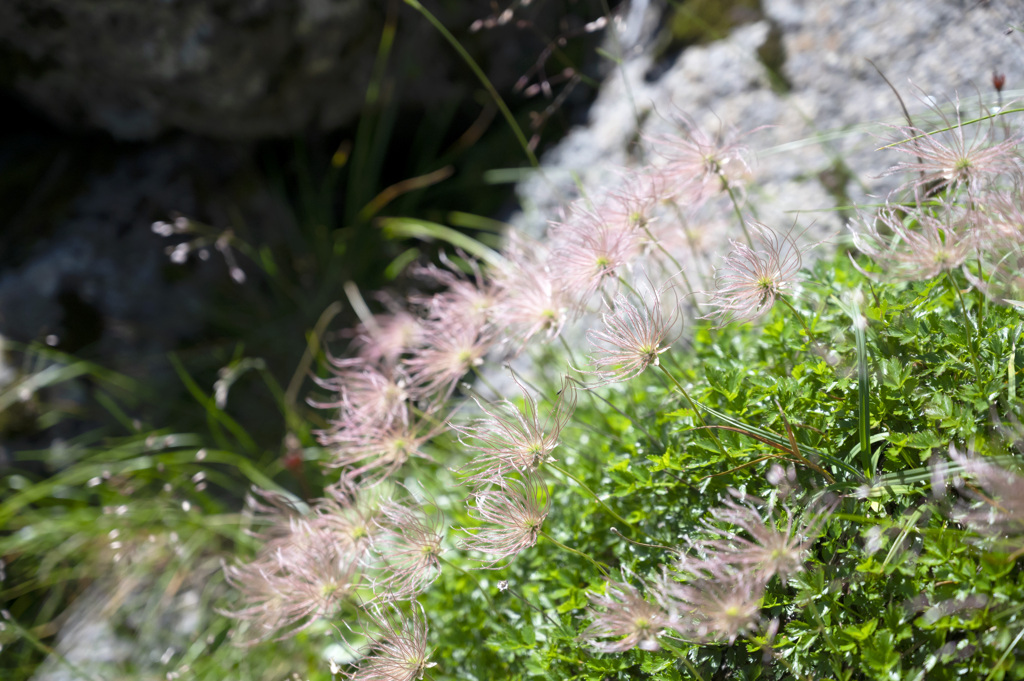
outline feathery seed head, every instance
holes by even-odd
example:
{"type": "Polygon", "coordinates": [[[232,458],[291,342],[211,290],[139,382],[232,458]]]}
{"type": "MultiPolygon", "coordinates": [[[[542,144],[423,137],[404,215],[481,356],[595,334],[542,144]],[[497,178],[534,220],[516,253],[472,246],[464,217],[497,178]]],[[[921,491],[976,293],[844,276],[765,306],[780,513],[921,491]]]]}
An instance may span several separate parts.
{"type": "Polygon", "coordinates": [[[704,317],[716,319],[722,327],[733,321],[752,321],[767,313],[773,306],[776,299],[792,292],[798,283],[803,254],[808,248],[801,249],[790,232],[783,234],[777,233],[761,223],[748,222],[755,239],[757,251],[743,242],[731,241],[732,251],[724,258],[722,266],[715,269],[715,291],[710,292],[709,304],[714,310],[704,317]]]}
{"type": "Polygon", "coordinates": [[[930,211],[905,210],[887,205],[874,216],[862,219],[858,227],[850,226],[855,246],[862,252],[884,266],[888,275],[898,280],[914,281],[930,279],[959,267],[974,252],[977,242],[973,219],[969,212],[944,205],[938,218],[930,211]],[[879,224],[888,230],[888,234],[882,234],[879,224]]]}
{"type": "Polygon", "coordinates": [[[622,229],[605,221],[603,217],[584,208],[579,204],[573,204],[566,222],[551,225],[551,237],[553,244],[552,262],[558,263],[554,275],[555,281],[563,290],[577,311],[585,309],[593,295],[609,280],[618,276],[623,268],[631,264],[639,252],[643,234],[636,229],[622,229]]]}
{"type": "Polygon", "coordinates": [[[932,107],[944,124],[941,132],[929,132],[912,126],[893,126],[899,136],[893,149],[913,157],[913,161],[899,163],[887,170],[884,175],[908,172],[918,175],[904,186],[917,191],[926,188],[929,196],[946,189],[954,191],[964,186],[973,197],[991,180],[1000,175],[1019,176],[1021,169],[1020,157],[1017,151],[1021,139],[1018,135],[998,142],[991,141],[993,126],[976,123],[969,126],[963,123],[960,100],[954,102],[955,113],[952,118],[937,107],[932,107]]]}
{"type": "Polygon", "coordinates": [[[651,651],[659,650],[658,636],[671,625],[671,617],[661,606],[649,602],[630,584],[608,581],[606,585],[604,595],[590,595],[592,606],[588,611],[593,620],[579,638],[589,640],[597,651],[606,653],[626,651],[635,647],[651,651]],[[610,638],[616,640],[598,641],[610,638]]]}
{"type": "Polygon", "coordinates": [[[542,419],[536,400],[513,374],[513,379],[523,393],[525,407],[521,410],[508,401],[495,405],[484,404],[477,400],[478,407],[489,417],[468,426],[453,426],[460,434],[460,440],[465,446],[477,450],[477,454],[464,470],[467,474],[467,481],[477,487],[492,483],[500,485],[511,473],[535,470],[550,458],[557,445],[562,430],[571,417],[576,403],[575,385],[566,379],[553,409],[546,419],[542,419]]]}
{"type": "Polygon", "coordinates": [[[382,519],[377,522],[383,531],[374,545],[374,550],[383,563],[384,576],[375,581],[374,590],[387,600],[406,600],[414,597],[426,589],[439,574],[444,534],[443,517],[439,510],[430,516],[422,509],[392,501],[382,507],[382,519]]]}
{"type": "Polygon", "coordinates": [[[687,584],[682,584],[665,577],[662,582],[660,592],[668,611],[672,616],[673,627],[682,637],[705,641],[716,641],[727,640],[730,644],[741,634],[753,628],[760,619],[761,600],[763,593],[763,582],[746,576],[725,573],[714,579],[699,579],[687,584]]]}
{"type": "Polygon", "coordinates": [[[501,486],[474,492],[475,507],[469,512],[485,525],[474,530],[462,543],[463,550],[479,551],[495,558],[486,565],[493,568],[499,562],[513,557],[536,543],[550,509],[550,498],[546,484],[528,470],[521,479],[509,479],[501,486]]]}
{"type": "Polygon", "coordinates": [[[724,529],[708,523],[707,527],[721,538],[702,543],[704,550],[713,553],[717,562],[744,571],[751,571],[750,577],[766,582],[776,574],[784,583],[792,574],[802,571],[807,552],[817,539],[824,523],[831,514],[832,506],[810,513],[801,526],[794,529],[792,511],[788,512],[785,529],[778,529],[773,510],[762,516],[755,506],[764,505],[761,501],[733,491],[741,503],[726,500],[725,506],[710,510],[715,521],[729,524],[745,532],[750,538],[743,536],[732,529],[724,529]]]}
{"type": "Polygon", "coordinates": [[[1010,543],[1012,549],[1018,554],[1024,549],[1024,476],[986,461],[982,457],[960,454],[951,443],[949,450],[950,458],[961,466],[966,474],[972,478],[977,486],[966,484],[961,488],[961,493],[978,503],[970,506],[962,504],[957,507],[954,515],[957,520],[967,525],[980,534],[1010,543]]]}
{"type": "Polygon", "coordinates": [[[594,351],[589,357],[590,364],[595,370],[581,372],[596,375],[601,385],[630,380],[644,371],[650,365],[658,366],[660,355],[670,349],[671,343],[668,336],[675,322],[677,309],[667,318],[662,314],[661,297],[665,292],[654,292],[641,299],[639,308],[621,293],[615,297],[612,309],[602,315],[603,328],[588,330],[587,336],[594,351]]]}
{"type": "Polygon", "coordinates": [[[350,681],[414,681],[423,677],[427,669],[436,665],[429,661],[428,642],[428,631],[424,612],[417,602],[407,618],[392,604],[367,608],[364,612],[371,624],[373,641],[357,668],[343,677],[350,681]]]}
{"type": "Polygon", "coordinates": [[[268,542],[254,561],[248,564],[224,565],[227,582],[240,592],[244,606],[239,610],[223,612],[228,616],[251,623],[245,635],[252,638],[246,643],[255,643],[272,638],[284,639],[305,629],[321,618],[329,616],[350,596],[355,585],[360,567],[359,555],[348,550],[342,537],[317,519],[307,520],[292,516],[289,520],[289,532],[268,542]]]}
{"type": "Polygon", "coordinates": [[[566,321],[566,311],[570,306],[570,302],[564,291],[551,274],[547,263],[548,257],[546,244],[528,240],[517,232],[511,232],[505,252],[506,264],[494,273],[499,294],[493,322],[500,327],[503,335],[514,337],[523,347],[534,335],[543,335],[548,341],[558,336],[566,321]]]}

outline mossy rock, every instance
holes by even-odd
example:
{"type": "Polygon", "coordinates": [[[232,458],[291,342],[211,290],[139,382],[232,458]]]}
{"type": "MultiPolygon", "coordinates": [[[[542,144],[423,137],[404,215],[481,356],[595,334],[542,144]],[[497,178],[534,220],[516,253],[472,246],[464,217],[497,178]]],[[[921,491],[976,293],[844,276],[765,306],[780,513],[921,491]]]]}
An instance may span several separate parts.
{"type": "Polygon", "coordinates": [[[762,19],[764,15],[759,0],[686,0],[675,9],[670,18],[669,27],[673,42],[680,47],[711,42],[726,36],[734,26],[762,19]]]}

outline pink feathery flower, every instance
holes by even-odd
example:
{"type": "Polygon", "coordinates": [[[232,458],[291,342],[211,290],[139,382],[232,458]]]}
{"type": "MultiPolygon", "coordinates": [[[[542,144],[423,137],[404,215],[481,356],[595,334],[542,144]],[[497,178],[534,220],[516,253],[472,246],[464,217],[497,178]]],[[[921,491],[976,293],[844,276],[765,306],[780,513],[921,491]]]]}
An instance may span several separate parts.
{"type": "Polygon", "coordinates": [[[658,203],[658,196],[653,185],[647,177],[635,174],[625,177],[619,189],[609,192],[599,204],[596,211],[603,221],[614,229],[629,233],[639,231],[646,236],[648,227],[655,219],[654,210],[658,203]]]}
{"type": "Polygon", "coordinates": [[[565,381],[553,409],[547,418],[542,418],[536,401],[526,388],[512,375],[524,396],[523,410],[506,400],[496,405],[485,404],[477,400],[477,404],[487,417],[467,426],[451,426],[460,433],[460,441],[468,448],[476,450],[477,454],[465,468],[468,482],[477,487],[491,483],[501,484],[510,473],[535,470],[550,458],[558,443],[561,432],[570,419],[576,404],[575,386],[569,381],[565,381]]]}
{"type": "Polygon", "coordinates": [[[732,643],[741,634],[753,628],[759,620],[764,585],[762,581],[745,574],[730,574],[726,572],[713,578],[702,578],[686,584],[676,582],[665,576],[659,588],[664,605],[672,617],[672,628],[685,638],[701,641],[717,641],[726,640],[732,643]]]}
{"type": "Polygon", "coordinates": [[[321,409],[337,409],[337,416],[331,420],[332,426],[342,428],[386,427],[396,420],[408,423],[408,392],[406,388],[406,380],[399,368],[384,369],[361,358],[339,359],[328,356],[333,374],[326,378],[315,378],[316,383],[321,387],[332,391],[337,395],[333,400],[319,401],[310,401],[311,406],[321,409]]]}
{"type": "Polygon", "coordinates": [[[386,313],[375,315],[365,323],[358,326],[353,344],[359,357],[363,358],[370,365],[383,364],[387,366],[394,366],[402,356],[418,346],[423,335],[422,322],[419,318],[407,310],[401,309],[392,301],[385,299],[385,303],[396,309],[386,313]]]}
{"type": "Polygon", "coordinates": [[[551,261],[555,280],[564,291],[577,311],[584,310],[591,298],[609,279],[613,280],[620,275],[622,269],[632,264],[639,252],[644,235],[642,231],[608,223],[599,215],[586,209],[579,203],[572,205],[566,222],[551,225],[550,237],[553,243],[551,261]]]}
{"type": "Polygon", "coordinates": [[[386,600],[398,601],[411,599],[426,589],[439,575],[443,541],[445,532],[443,517],[439,511],[429,516],[422,508],[414,508],[395,502],[383,505],[380,523],[383,532],[374,544],[374,550],[382,562],[383,576],[374,581],[374,590],[386,600]]]}
{"type": "Polygon", "coordinates": [[[599,596],[590,595],[592,607],[588,611],[593,621],[580,635],[580,639],[589,640],[597,651],[607,653],[620,653],[638,646],[641,650],[656,651],[660,649],[658,638],[661,633],[672,625],[672,618],[661,606],[649,602],[630,584],[608,581],[606,585],[604,594],[599,596]],[[616,639],[608,641],[599,641],[595,639],[616,639]]]}
{"type": "Polygon", "coordinates": [[[424,612],[417,602],[406,618],[395,605],[377,606],[365,609],[365,614],[375,631],[371,635],[373,641],[355,670],[342,676],[350,681],[413,681],[422,679],[427,669],[436,665],[429,661],[428,642],[428,631],[424,612]]]}
{"type": "Polygon", "coordinates": [[[594,351],[589,357],[589,363],[594,370],[580,372],[598,376],[600,386],[629,380],[641,374],[649,365],[659,366],[659,356],[671,348],[669,334],[675,322],[675,310],[668,319],[663,316],[660,299],[664,292],[650,293],[651,303],[642,298],[638,308],[622,293],[615,296],[613,310],[602,314],[603,328],[588,330],[587,336],[594,351]]]}
{"type": "Polygon", "coordinates": [[[445,427],[424,420],[419,422],[394,421],[389,424],[378,423],[357,427],[341,428],[316,432],[318,442],[329,450],[333,458],[329,465],[348,469],[343,473],[350,481],[362,478],[364,482],[375,484],[392,475],[412,457],[431,459],[422,449],[425,444],[442,431],[445,427]]]}
{"type": "Polygon", "coordinates": [[[223,611],[225,615],[250,623],[251,629],[245,633],[254,643],[272,638],[280,640],[304,630],[320,619],[332,615],[354,591],[360,566],[358,556],[348,551],[334,532],[313,522],[292,518],[290,532],[265,546],[256,560],[248,564],[224,565],[226,580],[240,593],[244,606],[235,611],[223,611]]]}
{"type": "Polygon", "coordinates": [[[977,240],[971,212],[944,205],[937,216],[930,211],[909,210],[888,205],[878,211],[877,215],[862,219],[857,228],[850,226],[855,247],[884,267],[886,275],[898,280],[909,281],[927,280],[960,267],[975,250],[977,240]],[[883,225],[888,231],[883,235],[878,226],[883,225]]]}
{"type": "Polygon", "coordinates": [[[350,480],[343,476],[339,482],[325,489],[325,497],[317,501],[314,508],[316,515],[315,524],[331,532],[343,549],[361,560],[366,555],[379,531],[379,519],[384,495],[375,491],[381,488],[358,487],[350,480]]]}
{"type": "Polygon", "coordinates": [[[954,191],[964,185],[971,195],[976,195],[986,182],[1000,175],[1017,176],[1021,169],[1021,160],[1017,150],[1022,137],[1014,136],[999,142],[993,142],[991,138],[993,126],[976,123],[966,126],[962,120],[960,100],[954,102],[955,120],[934,106],[946,128],[940,132],[929,132],[913,126],[894,126],[901,137],[891,145],[897,151],[914,157],[913,161],[901,162],[887,170],[884,175],[908,172],[918,173],[917,177],[906,185],[914,190],[927,189],[930,195],[944,189],[954,191]]]}
{"type": "Polygon", "coordinates": [[[429,319],[442,320],[447,324],[454,324],[481,328],[491,322],[498,295],[494,282],[486,277],[477,262],[462,253],[458,253],[472,270],[472,277],[467,276],[445,255],[441,253],[443,268],[431,263],[414,269],[412,275],[444,290],[430,296],[412,296],[413,302],[423,308],[429,319]]]}
{"type": "Polygon", "coordinates": [[[740,135],[734,131],[720,129],[716,135],[707,134],[688,114],[678,114],[677,121],[681,130],[681,135],[665,135],[647,140],[650,147],[667,161],[661,172],[666,178],[666,187],[673,187],[672,198],[687,197],[698,203],[706,199],[712,188],[738,187],[741,179],[751,174],[749,160],[751,156],[750,149],[740,142],[742,137],[757,130],[740,135]]]}
{"type": "Polygon", "coordinates": [[[528,470],[521,479],[507,479],[502,486],[473,492],[475,507],[470,510],[470,514],[485,525],[474,529],[461,544],[464,550],[479,551],[495,558],[486,566],[492,568],[499,562],[513,557],[523,550],[535,544],[542,530],[542,525],[550,510],[550,498],[546,484],[528,470]]]}
{"type": "Polygon", "coordinates": [[[563,289],[557,283],[549,271],[547,247],[543,243],[529,240],[513,231],[508,238],[509,242],[504,252],[506,264],[495,271],[494,275],[499,294],[493,320],[504,337],[512,336],[523,348],[534,336],[543,335],[548,341],[558,336],[567,320],[566,312],[570,307],[570,302],[563,289]]]}
{"type": "Polygon", "coordinates": [[[741,535],[734,529],[724,529],[707,523],[708,528],[721,539],[701,542],[703,549],[714,556],[713,560],[720,565],[729,565],[741,571],[752,571],[751,578],[766,582],[775,574],[784,582],[793,574],[802,571],[807,553],[820,534],[823,525],[831,514],[831,506],[812,512],[802,525],[794,529],[792,511],[788,515],[785,529],[778,528],[772,511],[764,516],[753,506],[759,501],[733,491],[734,495],[746,503],[740,504],[727,500],[724,507],[716,508],[709,511],[715,520],[735,527],[745,532],[750,538],[741,535]]]}
{"type": "Polygon", "coordinates": [[[722,266],[715,269],[715,290],[711,292],[708,303],[714,310],[703,319],[716,319],[721,327],[733,321],[752,321],[767,313],[773,306],[777,298],[791,293],[796,287],[802,265],[802,251],[790,233],[779,234],[759,222],[748,222],[754,237],[756,250],[745,243],[731,240],[732,250],[724,259],[722,266]]]}
{"type": "Polygon", "coordinates": [[[961,505],[955,510],[955,519],[983,535],[1009,543],[1016,556],[1024,552],[1024,476],[994,464],[977,455],[971,456],[960,454],[951,443],[949,450],[950,458],[959,465],[975,484],[965,483],[962,489],[964,495],[978,502],[971,506],[961,505]]]}
{"type": "Polygon", "coordinates": [[[493,330],[486,327],[454,317],[450,319],[432,319],[425,326],[421,344],[402,365],[409,377],[409,391],[415,398],[439,403],[449,399],[457,384],[466,374],[481,364],[494,342],[493,330]]]}
{"type": "Polygon", "coordinates": [[[1024,310],[1024,210],[1019,192],[988,193],[977,211],[972,212],[974,225],[972,230],[977,243],[976,254],[982,263],[976,275],[966,266],[962,270],[967,280],[987,297],[1000,304],[1009,304],[1024,310]]]}

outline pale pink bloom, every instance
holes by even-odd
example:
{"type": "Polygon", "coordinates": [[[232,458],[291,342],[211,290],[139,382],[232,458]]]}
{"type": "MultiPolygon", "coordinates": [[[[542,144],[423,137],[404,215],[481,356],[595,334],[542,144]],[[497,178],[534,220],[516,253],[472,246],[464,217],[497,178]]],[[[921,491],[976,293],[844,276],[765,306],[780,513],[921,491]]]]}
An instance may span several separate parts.
{"type": "Polygon", "coordinates": [[[467,426],[452,425],[459,433],[462,444],[478,453],[466,467],[467,480],[476,486],[492,483],[500,484],[510,473],[535,470],[551,457],[558,444],[561,432],[571,417],[576,403],[576,392],[573,383],[565,381],[552,411],[543,419],[536,401],[527,389],[513,376],[523,395],[524,405],[522,410],[507,400],[495,405],[482,403],[477,399],[477,404],[487,417],[467,426]]]}
{"type": "Polygon", "coordinates": [[[521,479],[509,479],[500,487],[476,491],[473,495],[475,506],[470,509],[470,515],[485,525],[470,531],[470,536],[462,541],[462,548],[471,551],[479,551],[494,557],[487,565],[493,568],[499,562],[513,557],[523,550],[535,544],[542,530],[542,525],[550,510],[550,498],[546,484],[530,472],[526,472],[521,479]]]}
{"type": "Polygon", "coordinates": [[[658,198],[650,181],[642,176],[633,175],[624,179],[619,189],[610,191],[598,205],[597,212],[603,221],[611,227],[627,233],[641,232],[639,238],[644,239],[650,224],[655,220],[654,211],[658,203],[658,198]]]}
{"type": "Polygon", "coordinates": [[[339,482],[325,489],[325,497],[317,501],[314,510],[317,515],[315,523],[331,532],[337,537],[336,541],[349,553],[362,559],[367,554],[380,527],[378,520],[381,514],[381,506],[387,493],[379,492],[380,487],[373,488],[359,487],[343,476],[339,482]]]}
{"type": "Polygon", "coordinates": [[[572,206],[565,222],[551,225],[550,237],[553,245],[550,261],[556,282],[565,292],[576,310],[581,311],[586,307],[592,297],[609,279],[614,280],[633,262],[640,251],[643,235],[641,231],[607,223],[601,216],[584,208],[582,204],[578,202],[572,206]]]}
{"type": "Polygon", "coordinates": [[[975,250],[977,242],[970,213],[947,205],[938,209],[939,217],[935,216],[932,211],[912,210],[887,206],[878,211],[877,215],[862,219],[857,228],[851,227],[854,245],[884,268],[885,276],[899,280],[914,281],[930,279],[959,267],[975,250]],[[886,234],[879,229],[880,225],[886,228],[886,234]]]}
{"type": "Polygon", "coordinates": [[[621,293],[616,296],[612,310],[602,314],[603,327],[588,330],[587,336],[594,351],[589,357],[589,364],[594,370],[581,372],[598,376],[600,386],[629,380],[639,375],[650,365],[658,366],[660,355],[670,349],[671,341],[669,335],[675,322],[675,308],[668,319],[663,316],[660,297],[666,293],[662,291],[649,294],[650,301],[641,298],[639,308],[621,293]]]}
{"type": "Polygon", "coordinates": [[[493,320],[505,337],[513,337],[521,346],[525,346],[533,336],[542,335],[549,341],[558,336],[566,321],[566,313],[570,306],[570,301],[561,286],[556,282],[548,268],[547,246],[541,242],[528,240],[515,232],[511,232],[505,252],[506,264],[495,271],[494,276],[499,293],[493,320]]]}
{"type": "Polygon", "coordinates": [[[375,315],[368,323],[359,325],[356,330],[356,337],[354,343],[358,356],[366,360],[368,364],[373,365],[381,363],[387,366],[394,366],[399,359],[419,344],[423,334],[422,321],[410,312],[392,305],[395,309],[387,313],[375,315]]]}
{"type": "Polygon", "coordinates": [[[320,387],[333,391],[337,395],[333,400],[309,402],[318,409],[337,409],[337,416],[330,421],[339,428],[388,427],[394,421],[408,422],[408,408],[409,395],[406,386],[407,381],[399,368],[384,370],[362,358],[339,359],[328,356],[332,371],[332,376],[314,379],[320,387]]]}
{"type": "Polygon", "coordinates": [[[1024,309],[1024,211],[1021,207],[1020,191],[1009,193],[987,194],[979,209],[972,214],[974,221],[973,231],[978,245],[976,253],[981,262],[980,272],[975,273],[967,265],[962,269],[968,281],[990,299],[1000,304],[1010,304],[1024,309]]]}
{"type": "Polygon", "coordinates": [[[363,427],[341,428],[317,432],[318,442],[329,450],[333,458],[329,465],[347,469],[342,474],[350,481],[360,479],[373,485],[392,475],[412,457],[431,459],[422,449],[425,444],[443,430],[443,427],[427,421],[394,421],[389,424],[370,424],[363,427]]]}
{"type": "Polygon", "coordinates": [[[733,321],[752,321],[767,313],[773,306],[777,298],[793,293],[797,285],[802,264],[802,250],[791,233],[779,234],[761,223],[747,222],[754,237],[755,247],[730,239],[732,249],[720,266],[715,268],[715,290],[711,292],[708,304],[714,310],[703,318],[716,319],[721,327],[733,321]]]}
{"type": "Polygon", "coordinates": [[[364,611],[374,630],[372,634],[373,641],[355,670],[342,676],[351,681],[414,681],[423,677],[427,669],[436,665],[429,661],[427,623],[421,606],[415,604],[407,618],[393,605],[368,608],[364,611]]]}
{"type": "Polygon", "coordinates": [[[374,581],[373,588],[383,599],[397,601],[411,599],[426,589],[439,575],[443,541],[445,532],[443,517],[439,511],[429,515],[421,508],[411,508],[407,505],[391,502],[382,507],[382,518],[378,521],[382,532],[374,543],[374,550],[381,562],[382,576],[374,581]]]}
{"type": "Polygon", "coordinates": [[[1022,207],[1022,191],[1018,190],[1006,192],[993,192],[986,194],[977,211],[970,214],[974,221],[974,227],[980,247],[991,250],[996,253],[1012,250],[1020,251],[1024,245],[1024,207],[1022,207]]]}
{"type": "Polygon", "coordinates": [[[978,455],[970,456],[960,454],[951,443],[949,450],[950,458],[959,465],[969,478],[961,488],[961,494],[977,502],[969,506],[960,504],[956,509],[954,516],[956,520],[968,526],[980,534],[999,540],[1008,541],[1016,556],[1024,550],[1024,476],[990,462],[978,455]]]}
{"type": "Polygon", "coordinates": [[[588,611],[593,621],[580,635],[580,639],[589,640],[598,652],[617,653],[637,647],[643,650],[656,651],[661,648],[657,637],[672,624],[672,618],[662,607],[646,600],[634,587],[628,584],[608,581],[603,595],[590,597],[592,606],[588,611]],[[601,641],[595,639],[615,639],[601,641]]]}
{"type": "Polygon", "coordinates": [[[469,372],[481,364],[494,341],[493,331],[484,326],[468,323],[456,318],[431,320],[425,326],[421,344],[402,365],[409,377],[409,391],[415,398],[439,403],[450,397],[459,381],[469,372]]]}
{"type": "Polygon", "coordinates": [[[699,641],[717,641],[726,640],[731,643],[740,635],[754,628],[760,618],[760,611],[764,585],[762,581],[745,574],[731,574],[724,572],[713,579],[701,578],[686,584],[679,583],[666,577],[661,584],[660,591],[666,607],[672,618],[672,627],[684,638],[699,641]]]}
{"type": "Polygon", "coordinates": [[[991,140],[993,126],[977,123],[965,126],[962,119],[960,100],[954,102],[956,118],[952,119],[935,106],[946,131],[933,133],[912,126],[894,126],[900,136],[893,149],[911,156],[913,160],[899,163],[886,171],[885,175],[908,172],[919,174],[905,185],[915,190],[926,189],[931,195],[943,189],[954,191],[964,186],[973,197],[990,181],[1000,175],[1017,176],[1020,172],[1020,157],[1017,150],[1021,137],[1015,136],[996,143],[991,140]]]}
{"type": "Polygon", "coordinates": [[[248,564],[224,565],[226,580],[240,593],[244,605],[237,610],[223,611],[225,615],[248,622],[251,628],[243,633],[253,643],[272,638],[283,639],[305,629],[321,618],[331,616],[352,594],[357,582],[360,565],[358,556],[348,551],[334,532],[313,522],[295,517],[291,519],[289,532],[267,544],[256,560],[248,564]]]}
{"type": "Polygon", "coordinates": [[[777,575],[784,583],[793,574],[802,571],[808,553],[820,534],[823,525],[831,513],[831,506],[810,513],[801,525],[794,528],[792,511],[788,511],[785,529],[778,528],[773,512],[762,515],[754,505],[764,505],[758,500],[733,492],[744,504],[726,501],[724,507],[714,508],[710,512],[715,520],[734,527],[726,529],[707,523],[708,528],[721,539],[700,542],[703,549],[714,556],[713,560],[720,565],[729,565],[743,572],[752,572],[751,577],[767,582],[772,576],[777,575]],[[749,537],[739,534],[734,528],[744,531],[749,537]]]}
{"type": "Polygon", "coordinates": [[[498,297],[497,289],[494,283],[486,277],[475,260],[459,253],[472,270],[472,278],[459,271],[459,267],[442,254],[443,269],[433,263],[413,269],[414,276],[444,290],[430,296],[412,296],[413,302],[422,307],[430,320],[441,320],[446,324],[480,328],[490,323],[498,297]]]}
{"type": "Polygon", "coordinates": [[[659,155],[665,158],[667,162],[660,170],[666,179],[665,187],[669,190],[673,198],[687,198],[696,203],[703,201],[712,191],[727,188],[740,188],[742,180],[751,174],[749,149],[740,142],[741,138],[757,129],[741,135],[732,130],[721,129],[714,135],[707,134],[689,115],[679,114],[676,120],[682,132],[678,135],[665,135],[648,139],[648,145],[659,155]]]}

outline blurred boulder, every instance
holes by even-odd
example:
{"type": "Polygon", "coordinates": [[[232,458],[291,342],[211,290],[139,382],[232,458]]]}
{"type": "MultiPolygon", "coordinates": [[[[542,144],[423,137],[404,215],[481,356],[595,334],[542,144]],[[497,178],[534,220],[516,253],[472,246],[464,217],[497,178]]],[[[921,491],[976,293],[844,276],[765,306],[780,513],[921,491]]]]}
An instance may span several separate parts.
{"type": "MultiPolygon", "coordinates": [[[[405,72],[396,94],[404,103],[427,104],[457,92],[457,78],[449,74],[458,57],[425,20],[399,0],[61,0],[7,0],[0,4],[0,86],[10,88],[62,127],[73,130],[102,130],[121,140],[150,140],[169,128],[225,139],[248,139],[290,135],[300,131],[333,129],[353,122],[361,110],[388,11],[398,12],[398,28],[391,63],[405,72]]],[[[492,10],[487,0],[427,3],[492,65],[491,74],[507,87],[517,71],[507,61],[522,59],[523,53],[502,44],[531,37],[527,30],[491,36],[471,35],[467,27],[492,10]]],[[[533,16],[541,33],[557,19],[551,11],[533,16]]]]}

